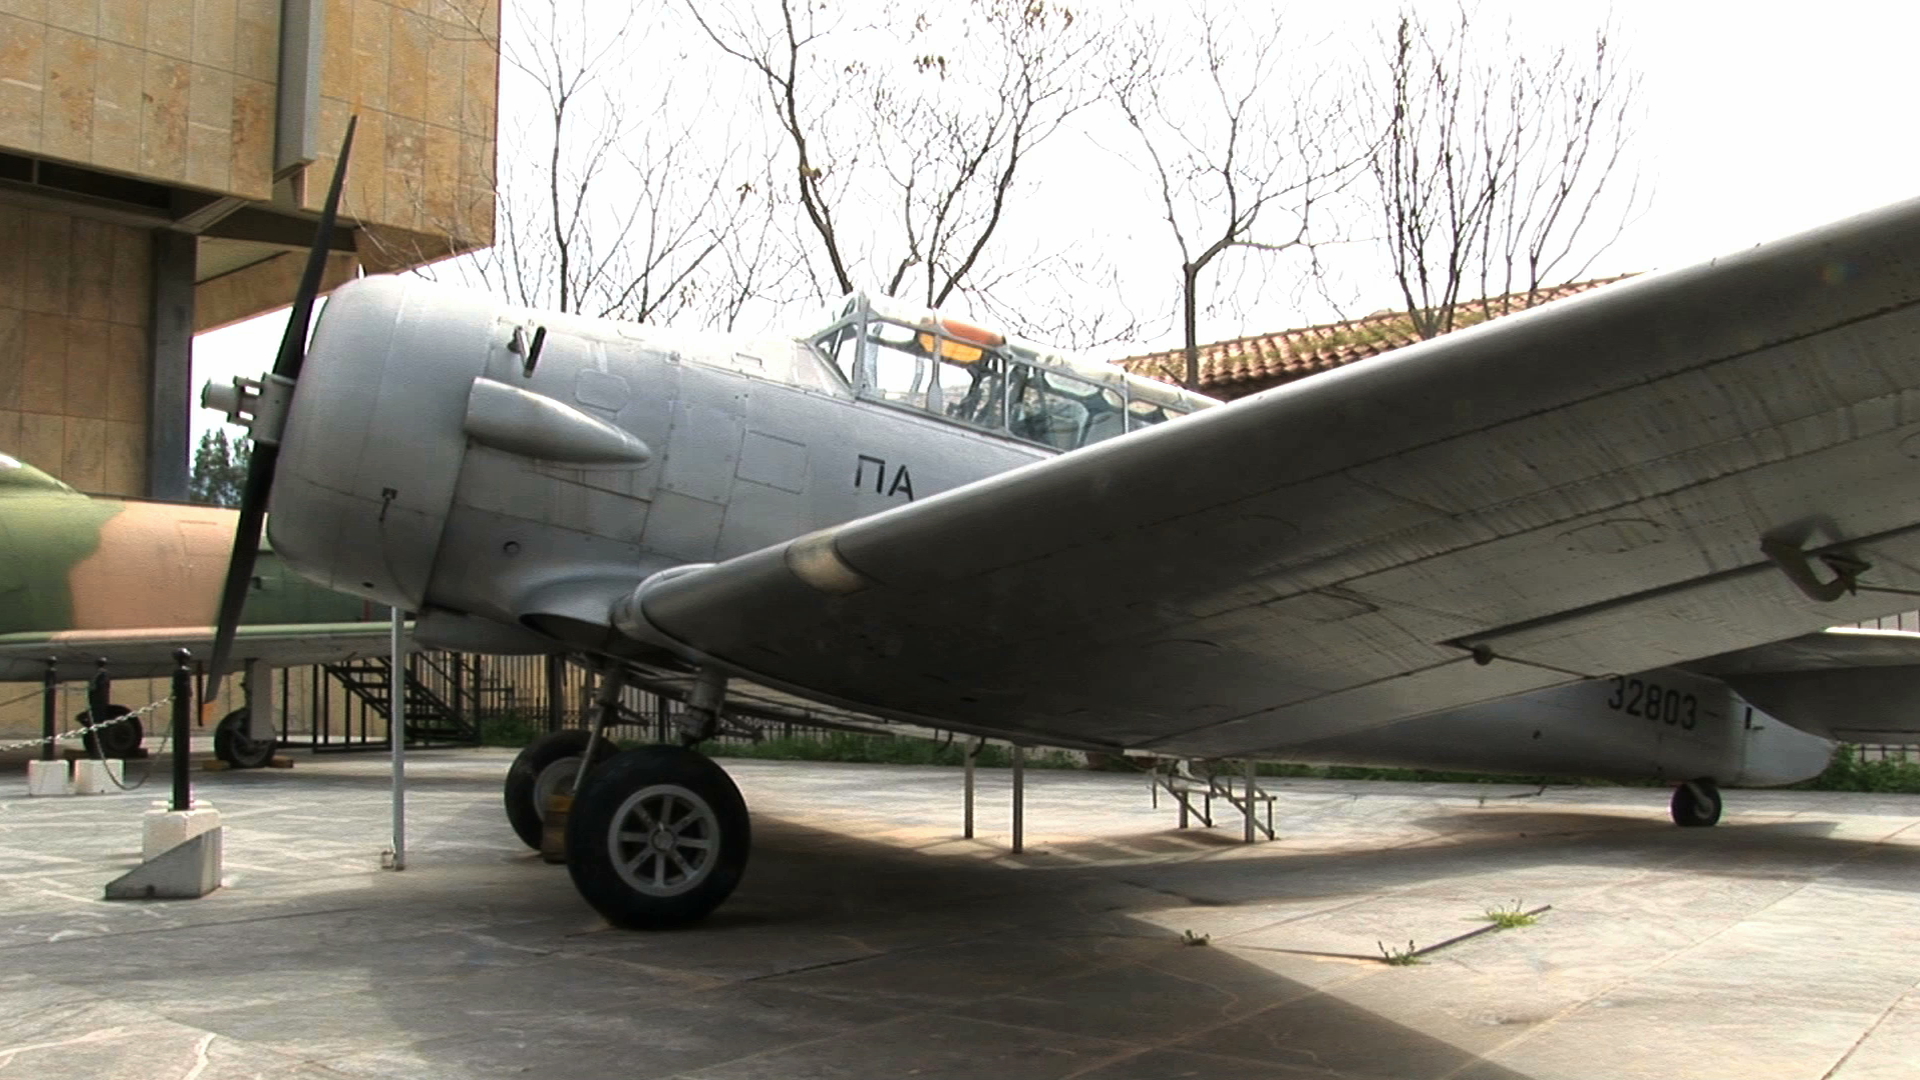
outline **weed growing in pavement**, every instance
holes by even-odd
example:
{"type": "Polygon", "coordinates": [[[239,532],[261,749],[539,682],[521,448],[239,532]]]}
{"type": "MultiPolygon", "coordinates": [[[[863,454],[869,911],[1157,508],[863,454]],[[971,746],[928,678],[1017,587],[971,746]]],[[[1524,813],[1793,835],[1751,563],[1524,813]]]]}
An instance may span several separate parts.
{"type": "Polygon", "coordinates": [[[1390,949],[1381,942],[1376,943],[1382,954],[1384,962],[1391,966],[1411,966],[1423,963],[1416,954],[1418,950],[1410,939],[1405,950],[1390,949]]]}
{"type": "Polygon", "coordinates": [[[1487,909],[1484,916],[1486,920],[1493,923],[1501,929],[1507,929],[1534,925],[1538,920],[1536,915],[1525,913],[1519,899],[1515,899],[1511,908],[1494,907],[1487,909]]]}

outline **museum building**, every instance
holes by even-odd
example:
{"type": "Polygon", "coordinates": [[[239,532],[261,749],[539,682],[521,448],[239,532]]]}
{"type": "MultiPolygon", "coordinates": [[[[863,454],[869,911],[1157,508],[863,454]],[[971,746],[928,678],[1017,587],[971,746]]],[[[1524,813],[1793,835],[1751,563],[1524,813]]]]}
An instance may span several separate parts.
{"type": "Polygon", "coordinates": [[[88,492],[184,499],[188,489],[192,335],[289,304],[350,114],[359,119],[338,226],[329,238],[328,287],[364,272],[395,272],[492,243],[500,0],[0,0],[0,410],[0,448],[88,492]]]}

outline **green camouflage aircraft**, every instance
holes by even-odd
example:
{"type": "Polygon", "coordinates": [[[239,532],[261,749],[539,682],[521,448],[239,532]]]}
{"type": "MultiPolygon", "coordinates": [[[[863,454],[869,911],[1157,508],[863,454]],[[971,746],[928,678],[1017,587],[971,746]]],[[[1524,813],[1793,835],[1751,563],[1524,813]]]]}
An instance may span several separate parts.
{"type": "MultiPolygon", "coordinates": [[[[0,452],[0,681],[41,681],[52,658],[60,680],[90,677],[103,658],[112,678],[163,676],[173,670],[173,651],[184,646],[203,659],[208,655],[237,511],[205,506],[86,495],[30,465],[0,452]]],[[[238,630],[234,655],[242,661],[277,666],[327,662],[384,649],[389,629],[385,608],[310,583],[288,569],[264,546],[253,572],[245,623],[238,630]]],[[[252,725],[242,709],[224,725],[227,743],[249,742],[258,758],[262,739],[270,750],[271,715],[252,725]]],[[[112,728],[111,747],[138,746],[137,720],[112,728]]]]}

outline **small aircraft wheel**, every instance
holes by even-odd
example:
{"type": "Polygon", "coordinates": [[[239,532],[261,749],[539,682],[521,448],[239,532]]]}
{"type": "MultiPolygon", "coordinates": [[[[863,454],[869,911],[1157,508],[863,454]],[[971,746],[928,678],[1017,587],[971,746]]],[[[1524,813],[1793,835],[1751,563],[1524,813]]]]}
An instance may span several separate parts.
{"type": "MultiPolygon", "coordinates": [[[[116,758],[125,759],[139,750],[144,738],[144,728],[137,718],[108,725],[82,735],[83,745],[89,756],[97,758],[116,758]]],[[[132,710],[120,705],[108,705],[101,717],[95,718],[84,712],[75,717],[76,722],[84,726],[104,719],[127,716],[132,710]]]]}
{"type": "Polygon", "coordinates": [[[705,756],[677,746],[655,745],[621,753],[592,773],[574,799],[567,830],[567,867],[577,889],[590,905],[615,925],[636,929],[660,929],[691,923],[707,915],[731,894],[744,872],[750,847],[750,818],[743,798],[727,773],[705,756]]]}
{"type": "MultiPolygon", "coordinates": [[[[533,740],[516,758],[507,775],[504,787],[504,802],[509,823],[521,840],[536,851],[541,847],[542,826],[550,796],[571,794],[581,758],[588,741],[588,731],[569,729],[543,735],[533,740]]],[[[593,765],[596,769],[616,752],[614,748],[604,737],[596,743],[593,765]]]]}
{"type": "Polygon", "coordinates": [[[249,769],[262,768],[269,764],[277,746],[277,741],[270,737],[263,740],[255,740],[249,736],[250,708],[242,707],[231,712],[217,724],[214,734],[214,749],[217,758],[235,769],[249,769]]]}
{"type": "Polygon", "coordinates": [[[1670,805],[1672,818],[1676,825],[1684,827],[1707,827],[1716,824],[1720,818],[1723,804],[1721,795],[1715,783],[1710,779],[1701,779],[1682,783],[1675,788],[1670,805]]]}

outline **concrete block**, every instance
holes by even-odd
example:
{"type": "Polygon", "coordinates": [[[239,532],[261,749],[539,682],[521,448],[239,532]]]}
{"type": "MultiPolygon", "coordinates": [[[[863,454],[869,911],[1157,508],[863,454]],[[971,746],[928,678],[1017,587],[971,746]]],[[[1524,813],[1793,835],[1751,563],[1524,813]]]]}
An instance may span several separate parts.
{"type": "MultiPolygon", "coordinates": [[[[222,830],[216,825],[191,837],[108,884],[105,890],[105,899],[182,899],[202,897],[218,888],[220,883],[222,848],[222,830]]],[[[200,811],[184,811],[192,815],[200,811]]]]}
{"type": "Polygon", "coordinates": [[[162,808],[151,809],[146,813],[143,824],[143,860],[152,861],[162,853],[180,845],[202,833],[220,827],[219,811],[196,799],[192,810],[173,811],[162,808]]]}
{"type": "Polygon", "coordinates": [[[69,763],[64,760],[49,761],[32,759],[28,764],[29,796],[64,795],[69,794],[69,763]]]}
{"type": "Polygon", "coordinates": [[[75,794],[103,794],[119,789],[124,776],[124,762],[119,759],[93,760],[89,759],[73,762],[73,789],[75,794]]]}

